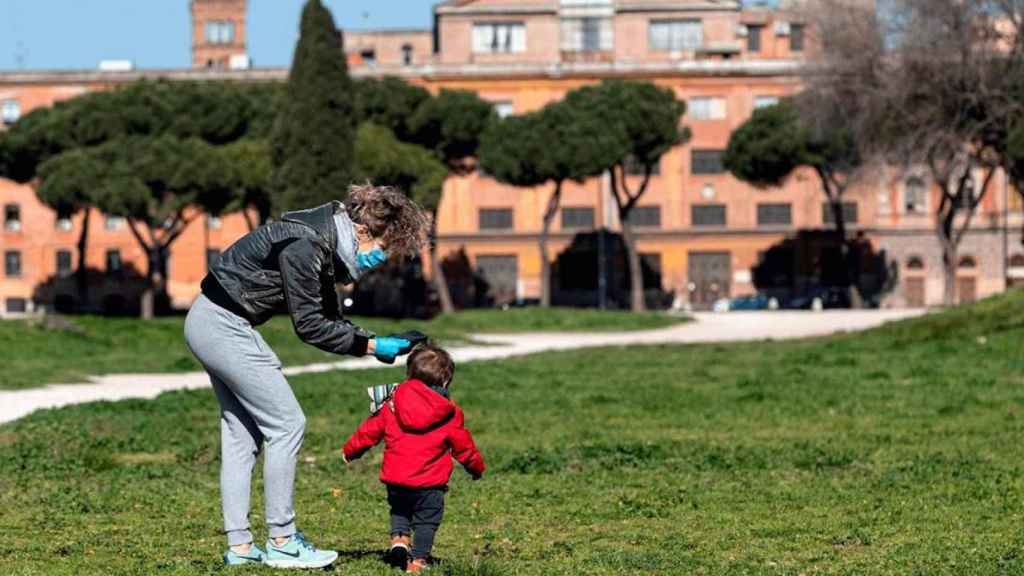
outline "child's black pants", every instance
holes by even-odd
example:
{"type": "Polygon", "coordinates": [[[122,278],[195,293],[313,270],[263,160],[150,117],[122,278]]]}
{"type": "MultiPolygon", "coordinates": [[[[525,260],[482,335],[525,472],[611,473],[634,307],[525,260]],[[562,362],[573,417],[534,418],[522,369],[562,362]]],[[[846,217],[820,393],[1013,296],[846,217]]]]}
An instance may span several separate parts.
{"type": "Polygon", "coordinates": [[[445,490],[441,488],[415,489],[389,485],[387,489],[390,512],[391,534],[413,535],[412,554],[414,558],[429,558],[436,532],[443,519],[445,490]]]}

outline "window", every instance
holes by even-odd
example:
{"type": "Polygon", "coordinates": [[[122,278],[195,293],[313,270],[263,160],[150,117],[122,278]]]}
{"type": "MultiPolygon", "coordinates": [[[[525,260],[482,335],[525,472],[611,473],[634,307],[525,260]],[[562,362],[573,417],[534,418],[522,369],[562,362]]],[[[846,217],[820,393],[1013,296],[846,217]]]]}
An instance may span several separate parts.
{"type": "Polygon", "coordinates": [[[6,301],[6,312],[9,314],[21,314],[27,312],[27,300],[24,298],[8,298],[6,301]]]}
{"type": "Polygon", "coordinates": [[[692,226],[698,227],[701,226],[726,226],[726,206],[723,204],[694,204],[691,208],[691,218],[692,226]]]}
{"type": "Polygon", "coordinates": [[[691,174],[720,174],[725,172],[722,161],[722,157],[725,151],[719,150],[692,150],[691,155],[691,174]]]}
{"type": "Polygon", "coordinates": [[[4,229],[7,231],[16,232],[21,230],[21,219],[20,206],[17,204],[7,204],[4,208],[4,229]]]}
{"type": "Polygon", "coordinates": [[[207,229],[212,230],[218,230],[222,228],[223,224],[221,217],[211,216],[207,216],[206,223],[207,229]]]}
{"type": "Polygon", "coordinates": [[[58,277],[66,277],[70,275],[72,271],[72,255],[70,251],[66,250],[58,250],[56,253],[56,270],[58,277]]]}
{"type": "Polygon", "coordinates": [[[760,109],[779,104],[779,98],[776,96],[757,96],[754,100],[754,109],[760,109]]]}
{"type": "Polygon", "coordinates": [[[649,41],[650,49],[656,51],[674,51],[694,50],[703,46],[703,26],[701,20],[651,20],[649,27],[649,41]]]}
{"type": "Polygon", "coordinates": [[[726,118],[726,102],[724,98],[716,97],[696,97],[689,100],[688,109],[688,116],[694,120],[721,120],[726,118]]]}
{"type": "Polygon", "coordinates": [[[106,251],[106,270],[108,274],[117,274],[123,271],[123,265],[120,250],[116,249],[111,249],[106,251]]]}
{"type": "Polygon", "coordinates": [[[58,216],[55,221],[55,226],[57,230],[66,232],[71,230],[73,226],[72,220],[67,217],[62,217],[58,216]]]}
{"type": "Polygon", "coordinates": [[[760,52],[762,44],[762,32],[764,27],[760,25],[747,25],[747,50],[750,52],[760,52]]]}
{"type": "MultiPolygon", "coordinates": [[[[626,174],[631,175],[639,175],[641,176],[645,174],[645,169],[643,164],[636,160],[636,158],[632,156],[627,157],[624,163],[626,174]]],[[[660,175],[660,160],[651,166],[651,175],[660,175]]]]}
{"type": "Polygon", "coordinates": [[[513,102],[509,101],[498,101],[493,104],[494,109],[499,118],[506,118],[514,114],[514,106],[513,102]]]}
{"type": "Polygon", "coordinates": [[[648,227],[657,228],[661,226],[661,217],[660,206],[637,206],[631,210],[628,220],[631,225],[637,227],[648,227]]]}
{"type": "Polygon", "coordinates": [[[482,230],[505,230],[513,228],[513,210],[510,208],[499,208],[495,209],[479,209],[479,228],[482,230]]]}
{"type": "Polygon", "coordinates": [[[923,258],[919,256],[912,256],[907,259],[906,265],[907,270],[923,270],[925,266],[923,258]]]}
{"type": "Polygon", "coordinates": [[[790,24],[790,51],[797,52],[803,51],[804,47],[804,32],[805,28],[803,24],[790,24]]]}
{"type": "Polygon", "coordinates": [[[115,216],[107,216],[105,220],[104,226],[106,230],[111,231],[115,231],[119,230],[123,228],[125,224],[125,220],[123,217],[115,216]]]}
{"type": "Polygon", "coordinates": [[[407,66],[413,64],[413,46],[410,44],[404,44],[401,48],[403,60],[403,64],[407,66]]]}
{"type": "Polygon", "coordinates": [[[4,263],[5,271],[5,275],[8,277],[20,277],[22,272],[22,268],[21,253],[18,251],[6,251],[4,263]]]}
{"type": "Polygon", "coordinates": [[[614,36],[611,18],[601,17],[586,17],[584,18],[563,18],[561,22],[561,46],[563,51],[570,52],[588,52],[609,51],[613,50],[613,40],[614,36]]]}
{"type": "Polygon", "coordinates": [[[974,257],[967,255],[969,256],[964,256],[960,259],[958,267],[964,269],[972,269],[977,267],[977,262],[974,257]]]}
{"type": "Polygon", "coordinates": [[[595,221],[595,215],[594,208],[590,207],[563,207],[561,211],[561,225],[562,229],[593,229],[595,221]]]}
{"type": "Polygon", "coordinates": [[[525,25],[521,22],[496,22],[492,23],[478,23],[473,25],[473,53],[513,53],[524,52],[526,48],[526,36],[525,25]]]}
{"type": "Polygon", "coordinates": [[[904,187],[904,204],[906,213],[924,213],[927,209],[927,187],[925,181],[921,178],[913,176],[906,180],[904,187]]]}
{"type": "Polygon", "coordinates": [[[207,272],[216,264],[220,257],[221,253],[220,249],[211,248],[206,250],[206,254],[207,272]]]}
{"type": "Polygon", "coordinates": [[[4,125],[12,125],[20,119],[21,115],[21,106],[19,100],[7,99],[0,104],[0,117],[4,125]]]}
{"type": "Polygon", "coordinates": [[[372,65],[376,63],[376,59],[375,50],[371,48],[360,51],[360,57],[364,64],[372,65]]]}
{"type": "MultiPolygon", "coordinates": [[[[858,204],[855,202],[843,202],[842,207],[844,222],[847,224],[858,224],[858,204]]],[[[835,224],[833,209],[831,203],[825,202],[822,207],[823,223],[830,225],[835,224]]]]}
{"type": "Polygon", "coordinates": [[[791,204],[787,203],[766,203],[757,205],[757,220],[758,226],[788,226],[792,224],[792,219],[791,204]]]}
{"type": "Polygon", "coordinates": [[[235,23],[228,21],[210,21],[205,24],[205,30],[206,40],[208,44],[217,44],[221,45],[232,44],[235,39],[235,23]]]}

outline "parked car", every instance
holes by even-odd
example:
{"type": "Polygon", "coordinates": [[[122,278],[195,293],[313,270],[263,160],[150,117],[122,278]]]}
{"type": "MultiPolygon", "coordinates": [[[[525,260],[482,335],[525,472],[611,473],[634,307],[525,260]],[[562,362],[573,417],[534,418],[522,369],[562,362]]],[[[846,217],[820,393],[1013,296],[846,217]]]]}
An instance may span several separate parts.
{"type": "Polygon", "coordinates": [[[763,310],[770,309],[771,300],[764,293],[757,293],[757,294],[741,296],[733,299],[729,301],[729,311],[754,310],[763,310]]]}
{"type": "Polygon", "coordinates": [[[722,299],[717,302],[714,307],[715,311],[721,312],[730,311],[775,310],[779,308],[779,304],[778,300],[762,292],[756,294],[740,296],[732,299],[722,299]]]}

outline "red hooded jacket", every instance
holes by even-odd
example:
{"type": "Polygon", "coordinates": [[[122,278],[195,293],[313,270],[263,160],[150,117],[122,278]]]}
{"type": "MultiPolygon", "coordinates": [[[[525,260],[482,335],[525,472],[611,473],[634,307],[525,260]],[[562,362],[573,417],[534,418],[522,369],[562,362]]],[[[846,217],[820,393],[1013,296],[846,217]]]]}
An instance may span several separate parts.
{"type": "Polygon", "coordinates": [[[485,469],[484,461],[464,423],[463,412],[457,405],[418,380],[407,380],[395,390],[392,400],[386,403],[382,409],[370,416],[346,442],[343,451],[347,461],[355,460],[383,439],[385,443],[380,480],[386,484],[412,488],[425,488],[440,487],[447,484],[453,470],[452,457],[459,461],[472,476],[480,477],[485,469]]]}

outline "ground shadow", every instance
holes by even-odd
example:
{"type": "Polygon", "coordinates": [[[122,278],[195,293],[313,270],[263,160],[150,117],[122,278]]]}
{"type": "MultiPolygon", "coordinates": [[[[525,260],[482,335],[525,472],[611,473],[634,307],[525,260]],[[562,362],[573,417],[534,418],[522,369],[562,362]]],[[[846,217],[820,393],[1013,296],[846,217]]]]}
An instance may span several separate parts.
{"type": "Polygon", "coordinates": [[[429,318],[432,314],[430,295],[431,289],[424,276],[421,258],[410,258],[403,260],[391,261],[368,273],[355,284],[348,295],[352,300],[352,306],[345,308],[346,312],[359,315],[395,318],[429,318]]]}
{"type": "Polygon", "coordinates": [[[464,248],[460,249],[447,255],[441,262],[453,304],[457,309],[480,308],[494,307],[495,301],[494,286],[486,279],[481,271],[473,267],[464,248]]]}
{"type": "MultiPolygon", "coordinates": [[[[570,245],[556,257],[551,270],[552,303],[557,306],[585,307],[628,308],[630,304],[630,290],[631,284],[625,244],[620,234],[605,229],[575,234],[570,245]]],[[[642,277],[646,306],[650,309],[663,309],[671,305],[672,295],[663,289],[660,256],[641,254],[642,277]]]]}
{"type": "MultiPolygon", "coordinates": [[[[33,292],[32,298],[37,308],[64,314],[100,314],[108,316],[137,316],[140,311],[141,297],[147,286],[146,278],[130,263],[126,263],[120,269],[110,271],[89,267],[85,272],[86,281],[84,291],[76,275],[72,272],[55,274],[36,286],[33,292]]],[[[170,309],[167,304],[160,309],[170,309]]]]}
{"type": "Polygon", "coordinates": [[[856,296],[863,307],[879,307],[883,297],[893,289],[898,279],[898,266],[889,260],[885,251],[876,251],[862,231],[844,246],[832,231],[801,230],[795,236],[786,238],[772,246],[762,254],[757,265],[752,268],[753,282],[758,291],[777,299],[782,305],[830,290],[847,291],[856,296]]]}
{"type": "Polygon", "coordinates": [[[339,550],[338,553],[339,560],[346,560],[351,561],[360,560],[366,558],[376,558],[382,562],[386,562],[386,554],[384,550],[376,549],[358,549],[354,550],[339,550]]]}

